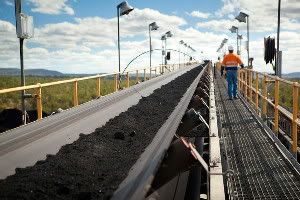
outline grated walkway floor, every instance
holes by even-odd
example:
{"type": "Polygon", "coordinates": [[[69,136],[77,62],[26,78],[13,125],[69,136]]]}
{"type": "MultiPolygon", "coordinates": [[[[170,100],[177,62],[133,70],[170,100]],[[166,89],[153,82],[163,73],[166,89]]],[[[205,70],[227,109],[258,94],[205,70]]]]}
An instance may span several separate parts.
{"type": "Polygon", "coordinates": [[[220,123],[223,136],[225,140],[228,167],[234,171],[234,174],[231,188],[234,192],[228,197],[232,199],[300,199],[300,177],[293,169],[273,143],[263,128],[259,124],[255,118],[240,99],[232,100],[228,99],[226,83],[224,80],[218,77],[215,81],[216,98],[220,123]]]}

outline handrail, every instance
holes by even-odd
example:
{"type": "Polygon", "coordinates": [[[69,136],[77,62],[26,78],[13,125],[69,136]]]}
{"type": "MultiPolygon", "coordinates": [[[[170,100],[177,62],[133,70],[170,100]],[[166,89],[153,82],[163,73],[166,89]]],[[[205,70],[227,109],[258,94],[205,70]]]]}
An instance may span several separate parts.
{"type": "Polygon", "coordinates": [[[300,84],[296,82],[289,81],[266,73],[260,72],[255,71],[251,69],[243,69],[239,70],[238,81],[238,87],[241,93],[244,94],[245,98],[249,103],[254,105],[257,113],[263,118],[267,118],[267,111],[268,105],[274,108],[273,131],[278,138],[279,132],[280,114],[290,120],[292,125],[291,142],[292,147],[291,150],[292,154],[297,158],[298,142],[298,126],[300,126],[300,120],[298,116],[299,110],[299,106],[298,102],[299,98],[299,92],[300,84]],[[292,87],[293,93],[293,107],[291,112],[286,109],[281,105],[279,100],[280,88],[279,89],[280,83],[285,83],[292,87]],[[274,83],[274,99],[268,98],[268,92],[267,88],[269,83],[274,83]],[[259,82],[261,82],[261,92],[259,86],[259,82]],[[254,101],[253,98],[253,92],[254,94],[254,101]]]}
{"type": "MultiPolygon", "coordinates": [[[[37,113],[38,119],[42,119],[42,88],[69,83],[73,83],[73,105],[76,106],[78,105],[78,82],[81,81],[93,79],[96,79],[96,96],[99,97],[101,96],[101,78],[111,76],[115,77],[113,82],[114,86],[114,91],[117,92],[119,83],[118,80],[119,71],[115,73],[101,74],[85,77],[78,78],[74,78],[66,80],[52,82],[46,83],[38,83],[34,85],[23,86],[19,87],[9,88],[0,90],[0,94],[10,93],[15,92],[33,89],[36,89],[36,94],[32,97],[36,98],[37,104],[37,113]]],[[[139,71],[143,71],[143,81],[146,81],[147,78],[151,79],[153,71],[155,72],[155,76],[157,76],[157,71],[159,68],[159,74],[163,74],[164,68],[168,68],[170,72],[173,71],[181,68],[181,67],[186,65],[186,63],[182,63],[184,64],[162,65],[157,67],[153,67],[133,69],[123,72],[126,77],[126,87],[130,87],[130,78],[129,73],[136,72],[136,81],[139,82],[139,71]],[[150,73],[149,77],[146,76],[147,69],[150,73]]],[[[189,64],[193,64],[197,62],[189,62],[189,64]]]]}

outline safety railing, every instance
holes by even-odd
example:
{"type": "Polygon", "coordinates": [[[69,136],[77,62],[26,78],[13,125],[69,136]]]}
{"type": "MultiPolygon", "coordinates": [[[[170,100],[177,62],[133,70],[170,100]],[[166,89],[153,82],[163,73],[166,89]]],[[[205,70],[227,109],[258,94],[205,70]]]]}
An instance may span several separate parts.
{"type": "Polygon", "coordinates": [[[297,156],[298,142],[299,144],[298,137],[300,124],[299,113],[299,92],[300,84],[296,82],[289,81],[278,77],[255,71],[248,69],[239,70],[238,79],[238,87],[240,91],[252,105],[260,116],[264,119],[271,122],[272,129],[276,136],[283,135],[289,137],[288,141],[290,144],[285,146],[291,147],[290,151],[291,151],[294,156],[297,156]],[[284,105],[283,99],[289,98],[288,95],[292,95],[290,105],[284,105]],[[287,129],[284,125],[288,124],[289,122],[291,129],[287,129]]]}
{"type": "MultiPolygon", "coordinates": [[[[95,79],[95,93],[97,98],[101,96],[101,80],[106,77],[113,77],[113,92],[115,92],[122,88],[120,86],[121,81],[126,81],[122,83],[126,88],[130,87],[130,77],[134,77],[137,85],[141,81],[145,81],[152,78],[165,73],[176,70],[187,65],[183,63],[182,64],[162,65],[157,67],[137,69],[126,71],[122,74],[116,73],[104,74],[72,79],[53,82],[45,83],[38,83],[34,85],[30,85],[21,87],[17,87],[5,89],[0,90],[0,95],[8,93],[24,91],[29,90],[35,90],[34,94],[31,95],[32,98],[35,98],[36,102],[37,115],[37,119],[43,119],[43,106],[42,99],[43,95],[42,90],[43,88],[57,85],[66,84],[70,83],[73,84],[73,107],[77,106],[79,105],[78,92],[78,86],[79,82],[87,80],[95,79]],[[123,75],[125,75],[125,80],[122,79],[123,75]],[[120,75],[121,79],[118,79],[120,75]]],[[[193,62],[188,64],[194,64],[193,62]]]]}

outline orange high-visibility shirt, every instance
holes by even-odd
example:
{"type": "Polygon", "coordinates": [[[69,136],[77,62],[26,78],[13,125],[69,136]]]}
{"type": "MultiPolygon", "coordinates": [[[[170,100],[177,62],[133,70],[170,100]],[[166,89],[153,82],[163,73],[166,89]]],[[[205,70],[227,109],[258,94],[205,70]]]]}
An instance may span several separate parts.
{"type": "Polygon", "coordinates": [[[228,67],[238,67],[239,64],[242,64],[242,62],[238,55],[232,53],[228,53],[230,54],[227,54],[224,58],[222,62],[222,65],[228,67]]]}

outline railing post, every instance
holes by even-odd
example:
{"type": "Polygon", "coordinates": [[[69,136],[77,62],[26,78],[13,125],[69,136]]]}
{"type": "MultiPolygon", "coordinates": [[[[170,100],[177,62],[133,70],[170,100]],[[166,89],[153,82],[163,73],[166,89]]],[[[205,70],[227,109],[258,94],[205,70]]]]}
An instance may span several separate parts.
{"type": "Polygon", "coordinates": [[[146,81],[146,69],[144,69],[144,81],[146,81]]]}
{"type": "Polygon", "coordinates": [[[118,89],[118,85],[117,74],[114,74],[114,91],[116,92],[118,89]]]}
{"type": "Polygon", "coordinates": [[[155,78],[157,75],[157,66],[155,69],[155,78]]]}
{"type": "Polygon", "coordinates": [[[241,78],[240,80],[241,75],[241,71],[239,69],[238,72],[238,89],[240,92],[241,84],[241,78]]]}
{"type": "Polygon", "coordinates": [[[259,76],[258,72],[256,72],[255,85],[255,105],[257,113],[258,113],[259,103],[259,93],[258,95],[259,89],[259,76]]]}
{"type": "Polygon", "coordinates": [[[73,104],[74,106],[78,106],[78,81],[76,78],[73,84],[73,104]]]}
{"type": "Polygon", "coordinates": [[[129,76],[129,72],[127,72],[126,79],[127,84],[127,88],[129,88],[130,84],[130,82],[129,78],[130,80],[129,76]]]}
{"type": "Polygon", "coordinates": [[[279,82],[278,77],[276,77],[275,84],[274,101],[274,124],[273,131],[274,131],[276,135],[278,135],[278,131],[279,127],[278,122],[279,124],[279,113],[278,109],[279,99],[279,82]]]}
{"type": "Polygon", "coordinates": [[[250,91],[250,95],[249,93],[250,97],[250,103],[254,102],[253,101],[253,97],[252,99],[253,95],[253,92],[252,87],[253,89],[252,85],[253,79],[253,72],[251,69],[249,72],[250,77],[249,75],[249,81],[250,91]]]}
{"type": "Polygon", "coordinates": [[[149,79],[153,78],[152,77],[152,68],[150,68],[150,75],[149,79]]]}
{"type": "Polygon", "coordinates": [[[298,135],[298,129],[296,121],[297,121],[298,115],[298,97],[299,93],[298,92],[298,88],[296,83],[294,83],[293,86],[293,113],[292,130],[292,154],[297,158],[298,135]]]}
{"type": "Polygon", "coordinates": [[[36,84],[40,87],[37,88],[36,95],[37,111],[37,117],[38,115],[37,119],[39,120],[42,119],[42,88],[40,83],[36,84]]]}
{"type": "Polygon", "coordinates": [[[244,90],[246,101],[248,98],[248,91],[247,93],[248,89],[247,76],[247,72],[245,69],[245,82],[244,80],[245,84],[244,90]]]}
{"type": "Polygon", "coordinates": [[[101,79],[102,78],[98,77],[96,79],[96,96],[99,97],[101,96],[101,79]]]}
{"type": "Polygon", "coordinates": [[[139,80],[139,74],[137,69],[136,72],[136,84],[139,80]]]}
{"type": "Polygon", "coordinates": [[[265,73],[264,75],[263,82],[262,87],[263,85],[263,95],[262,93],[263,99],[263,104],[262,113],[262,117],[265,118],[267,114],[267,77],[265,73]]]}

